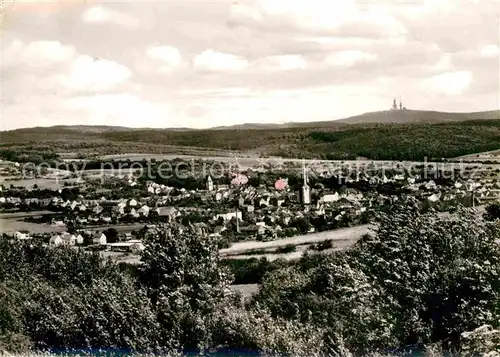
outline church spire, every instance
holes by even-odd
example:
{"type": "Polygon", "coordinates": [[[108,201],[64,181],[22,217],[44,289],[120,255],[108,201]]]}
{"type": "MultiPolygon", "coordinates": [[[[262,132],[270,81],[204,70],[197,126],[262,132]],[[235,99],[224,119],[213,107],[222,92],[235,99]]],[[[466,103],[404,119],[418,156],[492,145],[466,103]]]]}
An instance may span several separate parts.
{"type": "Polygon", "coordinates": [[[305,160],[303,160],[303,186],[307,186],[308,181],[307,178],[307,173],[306,169],[305,160]]]}
{"type": "Polygon", "coordinates": [[[305,164],[305,160],[303,160],[303,185],[300,192],[301,200],[303,204],[308,205],[311,203],[311,199],[310,188],[308,185],[307,173],[305,164]]]}

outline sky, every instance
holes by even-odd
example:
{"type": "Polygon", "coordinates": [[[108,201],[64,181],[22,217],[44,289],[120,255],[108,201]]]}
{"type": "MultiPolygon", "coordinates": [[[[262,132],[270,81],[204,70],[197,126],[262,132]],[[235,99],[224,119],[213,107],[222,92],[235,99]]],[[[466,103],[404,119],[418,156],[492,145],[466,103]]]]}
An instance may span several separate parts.
{"type": "Polygon", "coordinates": [[[466,112],[500,109],[499,41],[500,1],[464,0],[365,1],[343,0],[121,1],[42,1],[4,0],[2,11],[2,99],[0,130],[39,126],[66,125],[102,125],[163,128],[182,127],[201,128],[248,123],[275,123],[332,120],[390,108],[394,97],[409,109],[466,112]]]}

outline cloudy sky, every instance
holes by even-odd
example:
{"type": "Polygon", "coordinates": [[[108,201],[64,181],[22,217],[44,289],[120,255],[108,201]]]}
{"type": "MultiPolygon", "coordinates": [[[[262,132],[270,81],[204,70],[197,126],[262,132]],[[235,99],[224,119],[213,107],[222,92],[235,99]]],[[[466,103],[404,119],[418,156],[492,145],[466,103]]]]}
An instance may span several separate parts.
{"type": "Polygon", "coordinates": [[[197,128],[253,122],[276,122],[329,120],[390,108],[393,97],[401,98],[407,108],[448,111],[477,111],[498,109],[500,104],[499,65],[499,1],[426,0],[400,1],[309,0],[160,1],[78,1],[42,2],[17,0],[3,5],[2,60],[2,113],[0,129],[71,124],[115,125],[135,127],[190,127],[197,128]]]}

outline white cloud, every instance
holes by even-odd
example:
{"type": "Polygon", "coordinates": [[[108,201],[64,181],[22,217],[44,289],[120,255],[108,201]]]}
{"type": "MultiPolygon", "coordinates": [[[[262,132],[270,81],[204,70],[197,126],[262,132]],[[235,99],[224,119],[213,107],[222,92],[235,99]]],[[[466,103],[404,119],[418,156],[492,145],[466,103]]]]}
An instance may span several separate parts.
{"type": "Polygon", "coordinates": [[[286,1],[278,0],[259,0],[260,9],[265,15],[284,16],[288,17],[299,24],[306,27],[322,27],[331,28],[334,24],[344,20],[356,12],[356,4],[355,0],[340,0],[336,1],[322,0],[311,0],[307,1],[299,0],[290,0],[286,1]]]}
{"type": "Polygon", "coordinates": [[[245,69],[248,65],[248,61],[246,59],[230,54],[218,52],[211,50],[205,50],[205,51],[195,56],[193,63],[194,68],[198,70],[213,71],[236,71],[245,69]]]}
{"type": "Polygon", "coordinates": [[[437,61],[435,65],[431,67],[431,70],[434,71],[441,73],[446,71],[450,71],[453,67],[452,60],[451,56],[449,54],[445,54],[437,61]]]}
{"type": "Polygon", "coordinates": [[[270,56],[265,58],[262,62],[262,67],[268,70],[287,71],[289,70],[304,69],[308,66],[303,56],[299,55],[277,55],[275,56],[270,56]]]}
{"type": "Polygon", "coordinates": [[[182,56],[177,48],[170,46],[163,45],[161,46],[154,46],[149,48],[146,53],[149,58],[161,61],[162,65],[160,70],[168,72],[174,68],[180,66],[183,62],[182,56]]]}
{"type": "Polygon", "coordinates": [[[358,50],[347,50],[345,51],[341,51],[333,53],[327,56],[324,61],[327,65],[342,66],[347,66],[347,67],[356,65],[365,62],[373,62],[377,60],[377,56],[374,54],[368,53],[358,50]]]}
{"type": "Polygon", "coordinates": [[[14,40],[5,48],[2,54],[2,62],[5,66],[18,64],[22,64],[32,67],[44,67],[59,63],[63,63],[72,59],[76,54],[74,47],[63,44],[57,41],[36,41],[25,43],[19,40],[14,40]]]}
{"type": "Polygon", "coordinates": [[[360,2],[353,0],[311,0],[307,1],[299,0],[256,0],[243,5],[239,5],[230,14],[235,21],[243,21],[247,19],[263,23],[270,23],[281,24],[290,23],[300,28],[316,31],[352,32],[351,35],[361,35],[375,38],[380,36],[389,37],[399,36],[406,33],[406,29],[401,22],[394,17],[386,6],[378,6],[378,3],[360,2]]]}
{"type": "Polygon", "coordinates": [[[122,26],[129,27],[136,27],[139,23],[138,19],[123,13],[100,6],[96,6],[88,9],[82,14],[82,18],[85,22],[94,23],[110,23],[122,26]]]}
{"type": "Polygon", "coordinates": [[[480,51],[481,56],[486,57],[498,57],[500,54],[500,50],[498,46],[490,44],[483,47],[480,51]]]}
{"type": "Polygon", "coordinates": [[[423,90],[430,90],[436,94],[440,94],[454,96],[463,94],[470,86],[472,82],[473,77],[471,72],[467,71],[457,71],[453,72],[448,72],[440,74],[424,80],[422,83],[423,90]]]}
{"type": "Polygon", "coordinates": [[[70,73],[62,78],[62,83],[67,87],[78,90],[82,90],[97,91],[110,89],[117,85],[125,82],[132,76],[132,72],[127,67],[110,60],[93,58],[89,56],[79,56],[73,63],[71,67],[70,73]]]}

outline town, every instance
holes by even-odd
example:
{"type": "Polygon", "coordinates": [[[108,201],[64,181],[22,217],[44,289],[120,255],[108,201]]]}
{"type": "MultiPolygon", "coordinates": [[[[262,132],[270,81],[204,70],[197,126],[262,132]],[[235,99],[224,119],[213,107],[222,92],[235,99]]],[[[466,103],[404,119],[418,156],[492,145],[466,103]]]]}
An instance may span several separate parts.
{"type": "MultiPolygon", "coordinates": [[[[304,161],[262,159],[254,167],[234,168],[224,163],[199,158],[188,163],[176,158],[168,160],[143,160],[135,162],[141,170],[122,170],[122,162],[114,161],[107,166],[112,169],[96,175],[96,170],[61,171],[31,167],[29,172],[18,162],[0,161],[0,173],[3,177],[0,187],[0,226],[2,234],[22,240],[38,240],[50,246],[67,245],[93,251],[97,250],[118,261],[137,262],[144,247],[142,241],[146,235],[164,227],[193,227],[199,234],[218,238],[221,254],[236,243],[253,242],[241,250],[230,249],[230,257],[297,257],[300,252],[313,249],[318,242],[327,241],[330,250],[336,250],[334,236],[339,229],[368,225],[373,221],[377,213],[386,211],[401,197],[413,197],[419,201],[423,210],[433,209],[439,212],[451,212],[459,206],[482,206],[498,201],[500,194],[500,169],[489,164],[453,162],[439,163],[304,161]],[[303,238],[305,243],[283,249],[279,242],[292,237],[303,238]],[[264,250],[262,243],[276,240],[276,250],[268,244],[264,250]],[[169,170],[161,172],[167,163],[169,170]]],[[[134,167],[134,162],[127,161],[127,166],[134,167]]],[[[353,242],[360,236],[351,236],[353,242]]],[[[78,167],[76,160],[72,167],[78,167]]]]}

